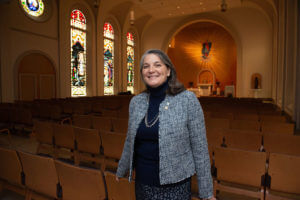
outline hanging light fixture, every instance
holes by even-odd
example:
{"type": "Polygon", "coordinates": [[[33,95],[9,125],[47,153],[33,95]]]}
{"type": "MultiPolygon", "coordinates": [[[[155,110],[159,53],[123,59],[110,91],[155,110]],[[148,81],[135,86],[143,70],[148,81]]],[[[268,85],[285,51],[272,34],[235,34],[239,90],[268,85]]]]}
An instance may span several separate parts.
{"type": "Polygon", "coordinates": [[[133,25],[134,25],[135,16],[134,15],[134,10],[131,10],[130,13],[130,24],[133,25]]]}
{"type": "Polygon", "coordinates": [[[94,7],[97,8],[99,7],[100,1],[101,0],[94,0],[94,7]]]}
{"type": "Polygon", "coordinates": [[[222,0],[220,7],[220,8],[222,12],[226,12],[227,8],[227,5],[226,0],[222,0]]]}

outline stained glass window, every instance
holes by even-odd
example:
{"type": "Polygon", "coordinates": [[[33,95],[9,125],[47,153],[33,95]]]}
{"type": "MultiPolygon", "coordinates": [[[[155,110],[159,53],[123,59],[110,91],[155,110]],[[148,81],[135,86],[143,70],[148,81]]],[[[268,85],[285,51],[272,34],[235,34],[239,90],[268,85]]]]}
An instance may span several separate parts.
{"type": "Polygon", "coordinates": [[[135,62],[134,55],[134,39],[132,33],[129,33],[128,31],[127,36],[127,91],[131,91],[132,95],[134,92],[134,60],[135,62]]]}
{"type": "Polygon", "coordinates": [[[108,23],[105,23],[104,26],[104,95],[113,95],[114,93],[114,88],[113,90],[114,84],[114,33],[112,25],[108,23]]]}
{"type": "Polygon", "coordinates": [[[44,12],[44,4],[42,0],[20,0],[22,6],[26,13],[27,13],[32,16],[37,17],[41,16],[44,12]]]}
{"type": "Polygon", "coordinates": [[[73,10],[71,14],[71,23],[70,21],[71,27],[71,95],[74,96],[86,96],[86,21],[85,17],[81,11],[77,10],[73,10]]]}

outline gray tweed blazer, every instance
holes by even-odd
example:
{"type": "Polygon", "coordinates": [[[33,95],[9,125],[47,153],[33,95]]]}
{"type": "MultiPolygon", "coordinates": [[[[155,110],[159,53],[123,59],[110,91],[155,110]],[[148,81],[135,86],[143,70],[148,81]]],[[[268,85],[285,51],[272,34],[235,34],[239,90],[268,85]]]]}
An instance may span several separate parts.
{"type": "MultiPolygon", "coordinates": [[[[197,175],[199,194],[200,198],[208,198],[213,196],[213,187],[210,169],[210,162],[207,144],[204,118],[202,109],[199,102],[194,93],[186,90],[174,96],[168,95],[160,105],[159,110],[159,176],[161,184],[165,184],[176,183],[189,177],[196,173],[197,175]]],[[[129,172],[129,182],[132,178],[134,146],[135,138],[140,122],[144,117],[148,108],[148,94],[144,92],[132,98],[129,107],[129,118],[127,135],[122,155],[118,165],[117,176],[124,177],[129,172]]]]}

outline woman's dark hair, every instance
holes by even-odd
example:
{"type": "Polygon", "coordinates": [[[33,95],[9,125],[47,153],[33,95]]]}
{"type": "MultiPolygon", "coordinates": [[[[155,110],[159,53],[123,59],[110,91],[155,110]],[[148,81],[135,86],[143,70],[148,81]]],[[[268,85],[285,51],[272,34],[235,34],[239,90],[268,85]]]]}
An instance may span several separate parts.
{"type": "MultiPolygon", "coordinates": [[[[158,56],[163,63],[170,69],[170,75],[167,80],[168,82],[168,86],[169,86],[166,92],[168,93],[166,94],[174,95],[178,94],[183,91],[185,90],[185,88],[183,84],[177,79],[176,71],[173,64],[170,59],[163,51],[156,49],[149,49],[151,50],[147,50],[143,55],[140,62],[140,74],[142,75],[142,71],[145,57],[150,54],[154,54],[158,56]]],[[[144,81],[142,76],[141,76],[143,81],[144,81]]]]}

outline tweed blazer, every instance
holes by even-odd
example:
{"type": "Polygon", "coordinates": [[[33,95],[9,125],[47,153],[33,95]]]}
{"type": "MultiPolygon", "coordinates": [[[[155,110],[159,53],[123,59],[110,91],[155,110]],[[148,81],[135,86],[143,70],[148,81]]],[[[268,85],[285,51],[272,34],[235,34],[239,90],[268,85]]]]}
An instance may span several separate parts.
{"type": "MultiPolygon", "coordinates": [[[[200,198],[208,198],[213,196],[213,187],[210,169],[210,162],[207,144],[206,133],[203,111],[197,98],[192,92],[186,90],[174,96],[168,94],[162,103],[161,101],[159,109],[159,171],[160,185],[169,184],[178,182],[192,176],[195,172],[197,175],[199,194],[200,198]]],[[[118,165],[117,174],[118,177],[124,177],[129,171],[129,181],[131,180],[133,168],[134,144],[137,130],[147,111],[148,107],[148,93],[144,92],[132,98],[129,107],[129,115],[128,130],[122,155],[118,165]]]]}

